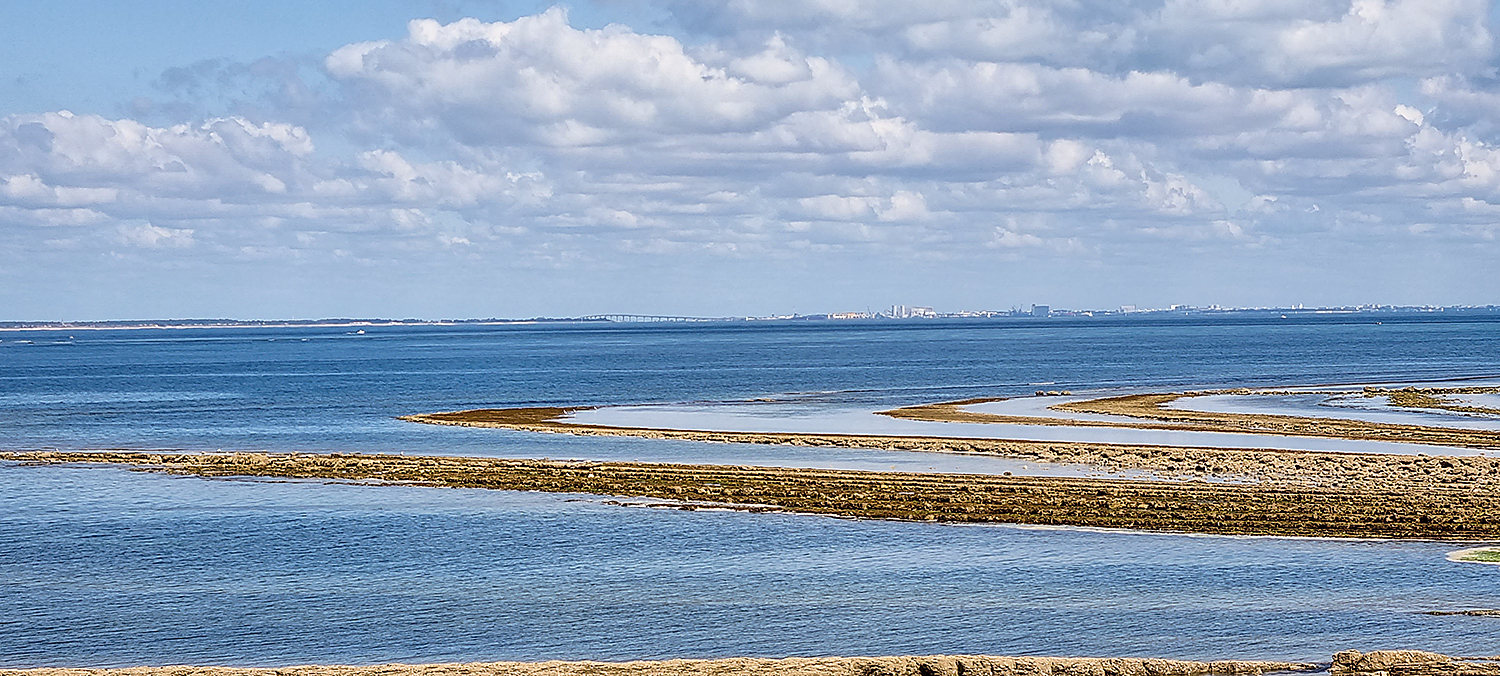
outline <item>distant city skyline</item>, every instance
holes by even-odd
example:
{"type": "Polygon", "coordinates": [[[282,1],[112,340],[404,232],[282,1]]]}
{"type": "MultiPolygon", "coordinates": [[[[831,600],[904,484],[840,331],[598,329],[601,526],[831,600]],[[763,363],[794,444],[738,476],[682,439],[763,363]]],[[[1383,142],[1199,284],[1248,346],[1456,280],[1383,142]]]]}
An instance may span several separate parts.
{"type": "Polygon", "coordinates": [[[57,0],[0,7],[0,320],[80,320],[220,316],[240,318],[574,316],[611,312],[692,316],[863,311],[903,298],[935,308],[1101,307],[1490,304],[1500,293],[1500,87],[1495,5],[1481,0],[1379,0],[1075,3],[1046,0],[814,3],[775,0],[546,3],[496,0],[335,0],[320,3],[57,0]]]}
{"type": "Polygon", "coordinates": [[[1201,307],[1177,305],[1164,308],[1072,309],[1033,304],[1029,309],[993,310],[954,310],[938,311],[925,306],[910,307],[897,305],[882,311],[841,311],[761,315],[688,316],[676,315],[603,314],[572,316],[408,318],[376,317],[329,317],[312,319],[146,318],[123,320],[35,321],[0,320],[0,331],[36,329],[61,329],[263,327],[343,327],[352,328],[409,325],[447,325],[555,322],[656,323],[698,323],[821,320],[837,322],[867,320],[920,321],[932,319],[1073,318],[1174,315],[1193,316],[1279,315],[1284,318],[1289,316],[1362,314],[1395,315],[1446,313],[1500,318],[1500,305],[1466,306],[1405,306],[1383,305],[1314,307],[1201,307]]]}

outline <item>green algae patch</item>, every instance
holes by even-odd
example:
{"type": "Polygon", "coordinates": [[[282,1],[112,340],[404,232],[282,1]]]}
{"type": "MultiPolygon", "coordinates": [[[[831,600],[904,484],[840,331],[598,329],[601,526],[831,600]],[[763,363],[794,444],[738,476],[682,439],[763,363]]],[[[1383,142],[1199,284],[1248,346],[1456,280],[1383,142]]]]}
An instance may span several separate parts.
{"type": "Polygon", "coordinates": [[[1449,554],[1447,558],[1451,561],[1500,565],[1500,546],[1486,546],[1456,551],[1449,554]]]}

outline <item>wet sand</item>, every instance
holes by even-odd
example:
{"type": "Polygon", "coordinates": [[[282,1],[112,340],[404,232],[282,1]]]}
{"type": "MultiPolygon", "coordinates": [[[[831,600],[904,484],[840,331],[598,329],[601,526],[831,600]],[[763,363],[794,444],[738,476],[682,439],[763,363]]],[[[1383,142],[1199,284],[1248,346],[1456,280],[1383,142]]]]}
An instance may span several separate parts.
{"type": "MultiPolygon", "coordinates": [[[[898,418],[867,409],[808,410],[805,414],[752,404],[613,406],[576,410],[568,416],[567,422],[592,426],[731,432],[785,433],[811,435],[834,435],[855,433],[864,436],[919,437],[1164,446],[1313,451],[1326,452],[1449,455],[1486,455],[1497,451],[1481,449],[1330,437],[1300,437],[1247,433],[1177,429],[1143,429],[1121,426],[1033,425],[930,421],[898,418]]],[[[1014,416],[1016,410],[1036,409],[1015,405],[1015,399],[964,408],[1014,416]],[[999,405],[1007,405],[1004,410],[993,410],[999,405]]],[[[1022,415],[1052,415],[1069,419],[1085,415],[1043,410],[1022,415]]],[[[1130,423],[1134,420],[1114,415],[1110,418],[1130,423]]]]}

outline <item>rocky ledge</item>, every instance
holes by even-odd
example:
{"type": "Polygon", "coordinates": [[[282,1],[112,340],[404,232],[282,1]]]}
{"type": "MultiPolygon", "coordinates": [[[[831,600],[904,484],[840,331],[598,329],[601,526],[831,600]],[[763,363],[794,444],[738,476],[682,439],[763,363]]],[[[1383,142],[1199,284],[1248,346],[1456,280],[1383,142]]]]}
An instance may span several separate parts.
{"type": "Polygon", "coordinates": [[[1320,665],[1299,663],[1252,661],[1226,661],[1204,662],[1132,658],[1064,658],[972,656],[917,656],[913,657],[838,657],[767,659],[749,658],[616,662],[498,662],[414,665],[394,664],[361,667],[345,666],[303,666],[259,669],[247,668],[182,666],[115,669],[38,669],[19,671],[0,670],[0,676],[765,676],[794,674],[812,676],[1252,676],[1267,673],[1316,671],[1320,665]]]}
{"type": "Polygon", "coordinates": [[[1363,653],[1356,650],[1337,652],[1328,671],[1332,676],[1500,676],[1500,657],[1454,657],[1436,653],[1413,650],[1394,650],[1363,653]]]}
{"type": "Polygon", "coordinates": [[[1224,534],[1480,540],[1500,538],[1500,500],[1494,492],[1465,489],[1345,489],[1191,482],[858,471],[766,467],[387,455],[238,453],[162,454],[131,452],[0,452],[0,459],[31,465],[94,463],[121,465],[140,471],[220,477],[264,477],[625,496],[637,504],[681,509],[726,508],[755,512],[780,511],[856,518],[1078,526],[1224,534]]]}

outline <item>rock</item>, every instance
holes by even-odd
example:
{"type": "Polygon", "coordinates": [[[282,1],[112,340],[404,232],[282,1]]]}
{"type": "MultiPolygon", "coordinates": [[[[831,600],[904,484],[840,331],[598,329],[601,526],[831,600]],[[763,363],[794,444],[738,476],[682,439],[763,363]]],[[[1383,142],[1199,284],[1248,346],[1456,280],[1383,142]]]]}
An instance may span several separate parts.
{"type": "Polygon", "coordinates": [[[1418,674],[1439,672],[1454,673],[1453,666],[1454,659],[1448,656],[1431,652],[1416,650],[1380,650],[1364,654],[1356,650],[1340,651],[1334,655],[1329,671],[1332,676],[1351,675],[1386,676],[1390,674],[1418,674]]]}

